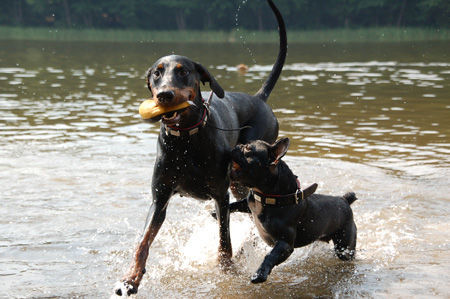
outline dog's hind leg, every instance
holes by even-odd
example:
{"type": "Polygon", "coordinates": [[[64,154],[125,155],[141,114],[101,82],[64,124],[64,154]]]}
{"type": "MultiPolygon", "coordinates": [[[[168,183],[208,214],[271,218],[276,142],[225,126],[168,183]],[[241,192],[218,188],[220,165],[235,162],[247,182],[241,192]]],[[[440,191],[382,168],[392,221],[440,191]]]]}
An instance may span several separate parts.
{"type": "Polygon", "coordinates": [[[217,217],[219,224],[219,243],[218,258],[220,266],[226,269],[231,266],[232,248],[230,234],[229,225],[230,221],[229,202],[229,194],[227,191],[223,197],[224,198],[214,198],[215,202],[217,217]]]}
{"type": "Polygon", "coordinates": [[[275,266],[283,262],[292,254],[293,250],[293,246],[290,246],[287,242],[283,241],[277,241],[274,247],[269,254],[266,255],[263,262],[258,269],[251,279],[251,283],[260,283],[266,281],[268,276],[273,268],[275,266]]]}
{"type": "Polygon", "coordinates": [[[346,261],[354,259],[355,253],[356,244],[357,236],[357,229],[353,219],[347,223],[345,227],[333,235],[332,240],[333,238],[334,248],[335,252],[339,259],[346,261]]]}

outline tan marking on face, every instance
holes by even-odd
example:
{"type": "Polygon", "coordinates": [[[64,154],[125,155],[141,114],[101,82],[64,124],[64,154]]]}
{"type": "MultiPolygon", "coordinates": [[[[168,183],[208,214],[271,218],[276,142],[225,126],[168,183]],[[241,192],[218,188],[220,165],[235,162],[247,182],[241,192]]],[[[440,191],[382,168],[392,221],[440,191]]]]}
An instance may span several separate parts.
{"type": "Polygon", "coordinates": [[[175,100],[178,104],[184,102],[184,101],[193,100],[195,97],[195,90],[191,87],[187,87],[182,89],[177,89],[175,93],[175,100]]]}
{"type": "Polygon", "coordinates": [[[164,66],[161,62],[157,67],[157,69],[163,69],[164,66]]]}
{"type": "Polygon", "coordinates": [[[172,90],[175,94],[174,99],[168,103],[164,102],[164,103],[160,102],[156,96],[158,92],[158,90],[154,88],[152,88],[153,98],[157,103],[159,105],[163,107],[169,107],[176,106],[180,104],[189,100],[193,100],[196,96],[196,93],[193,87],[186,87],[186,88],[180,89],[172,89],[172,90]]]}
{"type": "Polygon", "coordinates": [[[179,63],[176,65],[176,69],[177,68],[179,69],[183,67],[183,65],[179,63]]]}

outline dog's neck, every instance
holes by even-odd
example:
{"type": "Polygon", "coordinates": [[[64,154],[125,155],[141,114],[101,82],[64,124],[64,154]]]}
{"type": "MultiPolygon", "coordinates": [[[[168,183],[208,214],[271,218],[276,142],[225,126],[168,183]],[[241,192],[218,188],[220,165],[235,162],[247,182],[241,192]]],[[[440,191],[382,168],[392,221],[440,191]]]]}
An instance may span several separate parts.
{"type": "Polygon", "coordinates": [[[298,185],[297,178],[292,172],[288,166],[284,161],[280,160],[277,165],[276,173],[271,176],[264,182],[258,186],[253,187],[254,190],[260,193],[267,194],[280,195],[293,194],[298,190],[300,186],[298,185]]]}

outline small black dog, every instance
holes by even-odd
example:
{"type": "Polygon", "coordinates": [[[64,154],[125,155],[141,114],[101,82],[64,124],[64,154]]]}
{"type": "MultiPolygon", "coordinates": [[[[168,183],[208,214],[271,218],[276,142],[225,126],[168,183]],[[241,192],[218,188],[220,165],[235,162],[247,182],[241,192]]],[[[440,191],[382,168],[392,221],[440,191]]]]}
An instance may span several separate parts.
{"type": "Polygon", "coordinates": [[[252,189],[247,198],[230,204],[230,212],[237,211],[251,213],[260,235],[267,244],[273,247],[272,251],[267,255],[257,271],[251,278],[252,283],[265,282],[273,267],[285,261],[291,254],[295,248],[307,245],[317,240],[328,242],[333,240],[336,255],[342,260],[349,260],[354,257],[357,231],[350,205],[357,199],[354,193],[347,193],[342,197],[314,194],[317,184],[311,186],[302,191],[299,182],[287,165],[281,159],[285,154],[289,145],[289,138],[283,138],[272,145],[264,141],[259,140],[236,146],[232,153],[232,162],[230,174],[231,179],[239,182],[252,189]]]}

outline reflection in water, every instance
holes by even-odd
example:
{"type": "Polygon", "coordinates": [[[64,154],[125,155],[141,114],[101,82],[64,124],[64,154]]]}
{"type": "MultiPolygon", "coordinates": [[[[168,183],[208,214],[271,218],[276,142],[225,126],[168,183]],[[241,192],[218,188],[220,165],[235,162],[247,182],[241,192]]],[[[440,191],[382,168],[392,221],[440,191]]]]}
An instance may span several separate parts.
{"type": "MultiPolygon", "coordinates": [[[[353,205],[358,231],[358,254],[355,263],[342,263],[333,256],[330,245],[318,244],[298,249],[286,263],[276,268],[267,283],[255,286],[249,284],[249,278],[269,249],[260,240],[247,215],[232,215],[232,236],[236,267],[235,272],[224,274],[217,269],[216,254],[218,241],[217,226],[208,213],[214,205],[177,197],[171,201],[166,222],[152,247],[141,294],[158,297],[211,297],[231,298],[237,296],[256,298],[333,296],[368,297],[447,296],[450,291],[447,285],[450,255],[448,177],[450,145],[448,92],[450,69],[445,45],[437,43],[433,45],[414,45],[417,54],[404,44],[383,45],[384,49],[369,49],[354,45],[292,45],[282,76],[269,100],[280,122],[280,135],[290,137],[292,142],[287,160],[304,184],[317,182],[321,193],[342,194],[349,190],[355,191],[360,199],[353,205]]],[[[146,69],[157,57],[175,50],[199,61],[209,68],[226,90],[255,92],[270,70],[276,48],[254,44],[254,59],[261,64],[254,65],[238,45],[208,46],[212,53],[200,57],[196,47],[177,45],[117,45],[98,43],[46,43],[0,42],[0,179],[2,203],[0,249],[0,275],[6,286],[5,296],[22,297],[52,296],[73,297],[107,297],[116,279],[122,275],[141,231],[150,198],[150,181],[155,154],[158,125],[142,124],[137,111],[139,103],[149,95],[143,78],[146,69]],[[245,74],[236,74],[236,65],[242,62],[251,66],[245,74]]]]}

